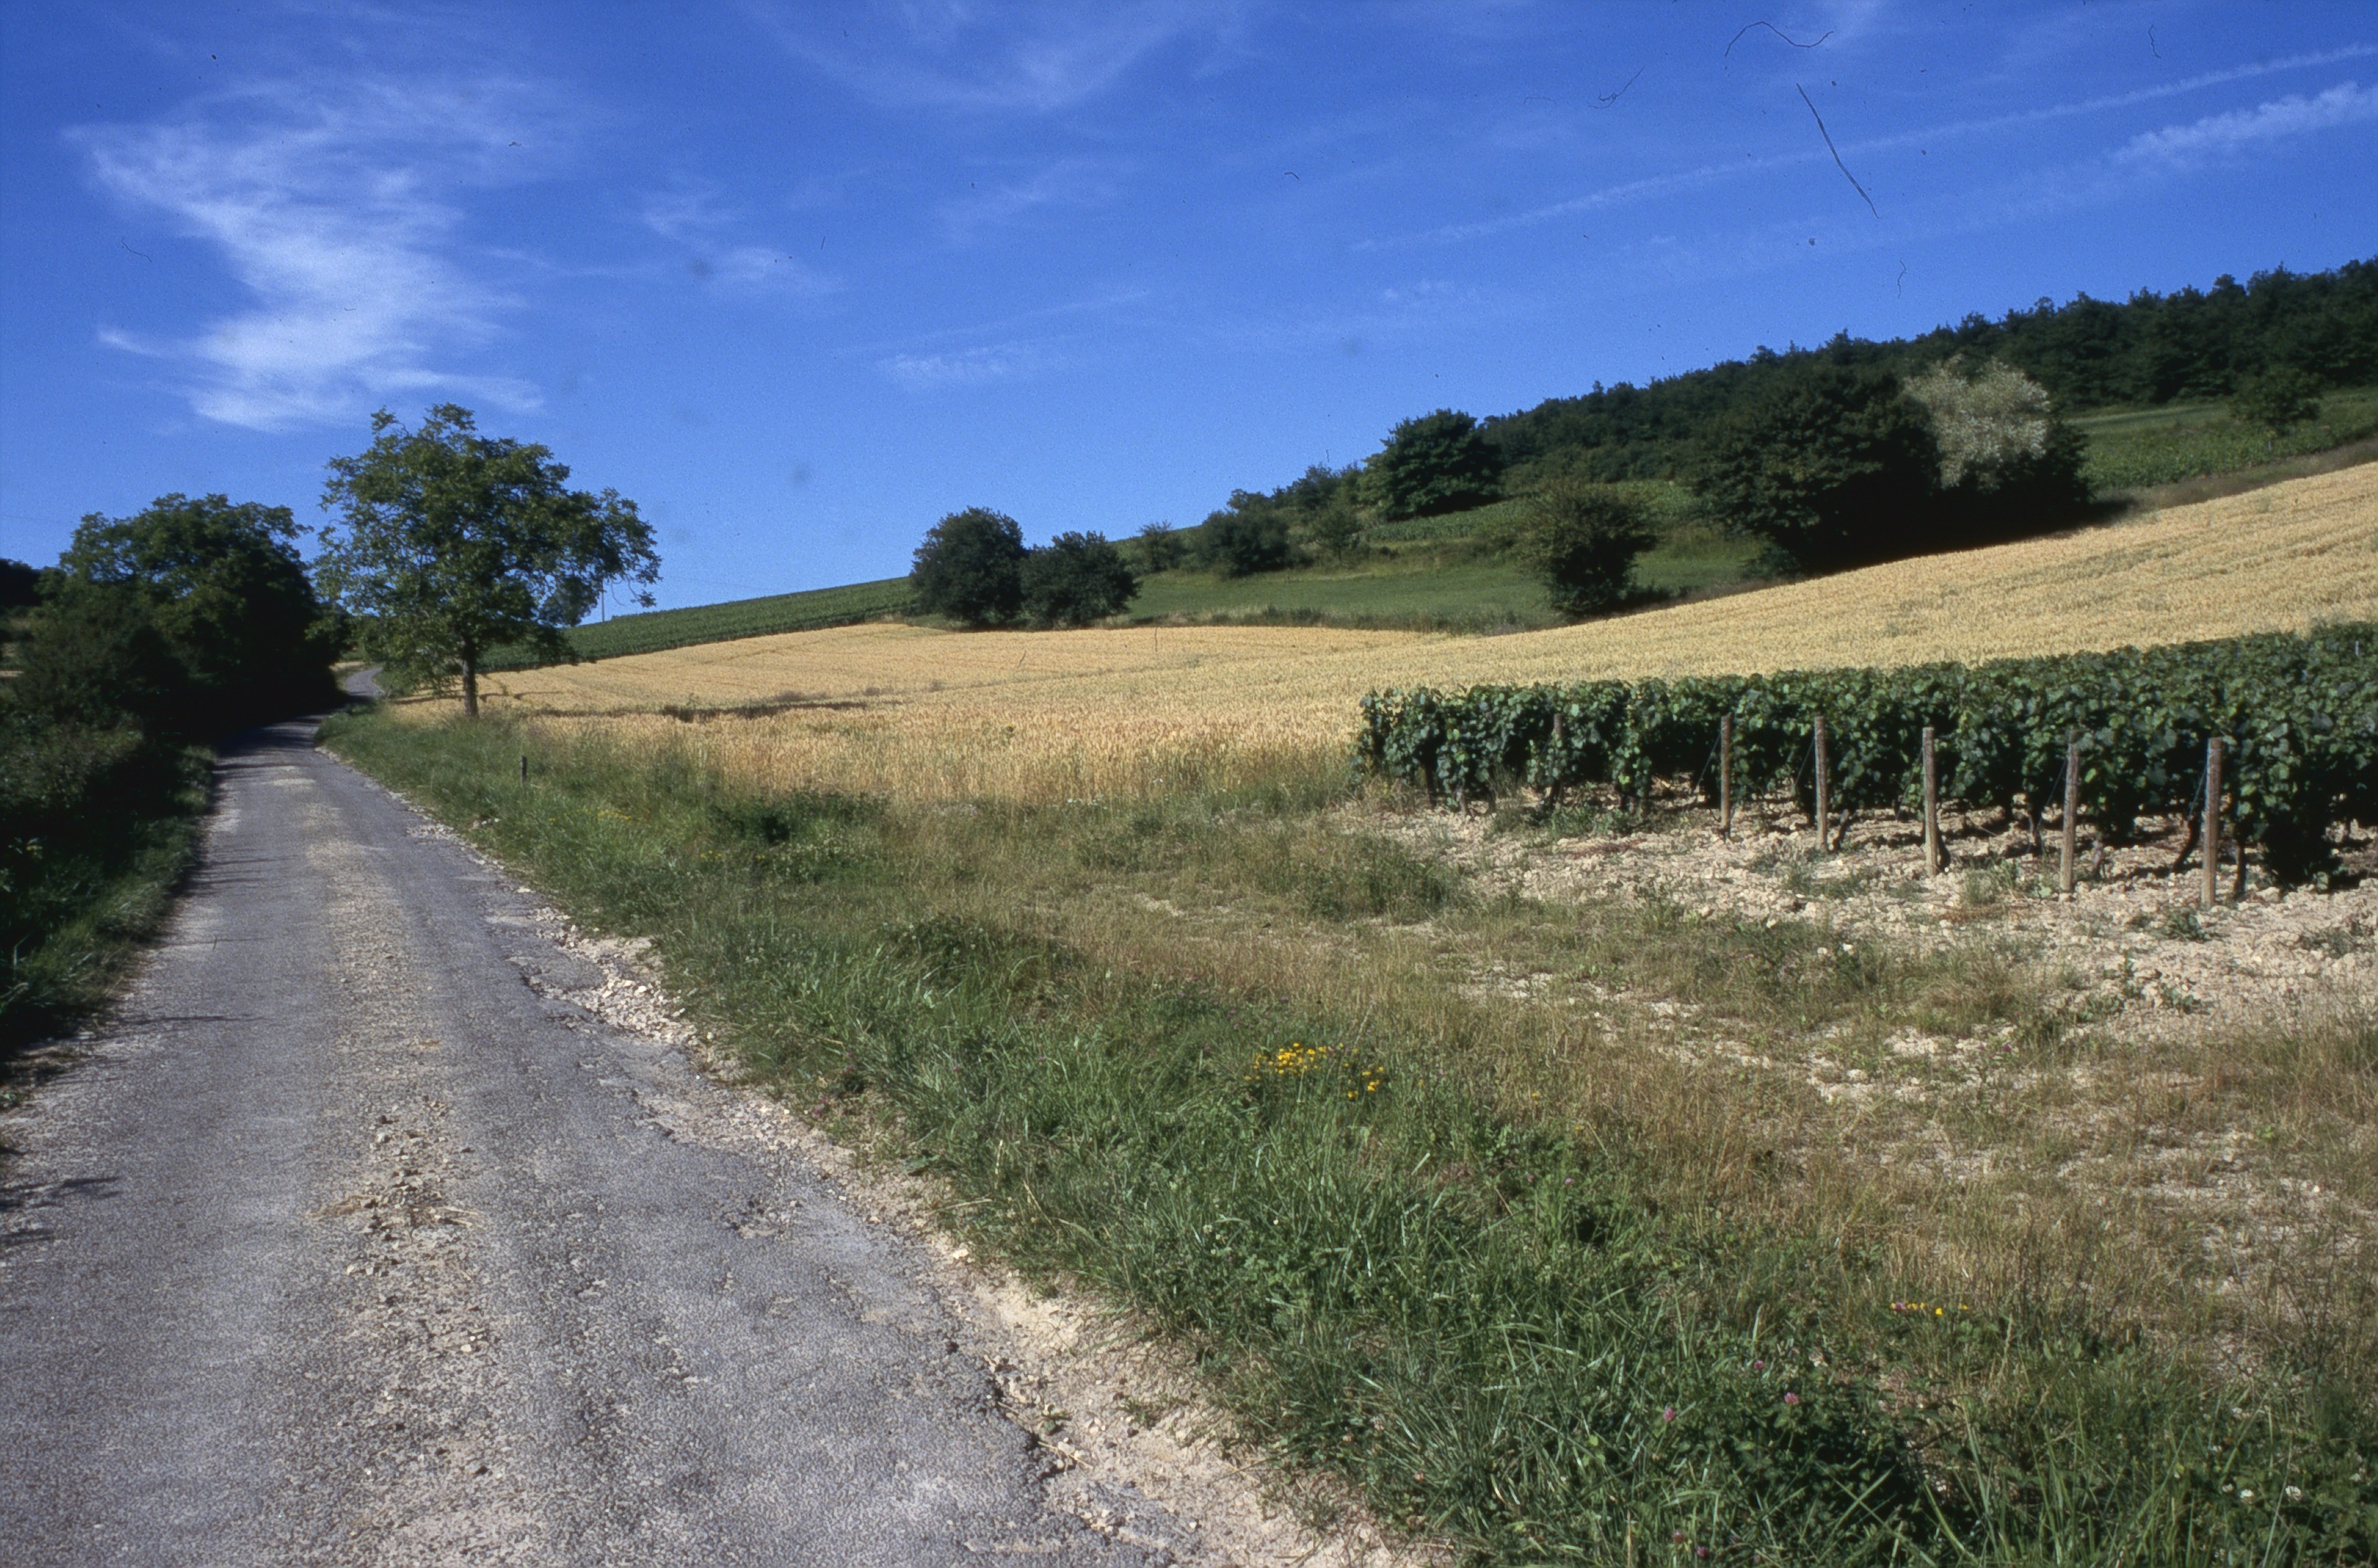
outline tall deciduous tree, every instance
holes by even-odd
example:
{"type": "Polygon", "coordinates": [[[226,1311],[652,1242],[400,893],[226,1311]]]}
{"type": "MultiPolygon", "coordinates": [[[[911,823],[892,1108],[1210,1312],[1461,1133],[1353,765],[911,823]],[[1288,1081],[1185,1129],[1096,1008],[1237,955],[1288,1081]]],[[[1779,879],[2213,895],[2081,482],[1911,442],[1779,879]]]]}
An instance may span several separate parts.
{"type": "Polygon", "coordinates": [[[1753,404],[1714,421],[1703,436],[1691,481],[1696,491],[1727,524],[1766,540],[1778,554],[1803,569],[1828,570],[1938,547],[1942,542],[1931,505],[1938,493],[1941,456],[1928,413],[1887,373],[1821,365],[1795,375],[1753,404]]]}
{"type": "Polygon", "coordinates": [[[1027,552],[1020,572],[1023,608],[1035,623],[1045,626],[1082,626],[1121,612],[1137,592],[1136,580],[1116,547],[1097,533],[1061,533],[1046,546],[1027,552]]]}
{"type": "Polygon", "coordinates": [[[1472,415],[1449,409],[1399,422],[1383,449],[1366,461],[1363,482],[1381,515],[1388,519],[1439,515],[1481,504],[1497,496],[1503,459],[1499,450],[1484,439],[1472,415]]]}
{"type": "Polygon", "coordinates": [[[430,409],[418,426],[408,430],[384,409],[373,417],[376,440],[365,453],[332,460],[322,505],[342,509],[345,531],[330,528],[316,574],[328,597],[362,618],[364,652],[381,660],[397,686],[443,688],[459,678],[467,716],[478,715],[478,676],[486,655],[498,646],[523,645],[546,659],[572,658],[564,631],[582,621],[613,582],[652,583],[660,572],[651,528],[617,491],[585,492],[566,488],[570,472],[544,445],[480,436],[470,410],[445,403],[430,409]]]}
{"type": "MultiPolygon", "coordinates": [[[[128,518],[84,517],[52,581],[53,619],[84,615],[78,601],[94,590],[132,594],[178,664],[188,710],[175,716],[193,733],[234,727],[326,700],[330,691],[328,672],[344,637],[342,626],[319,604],[295,545],[299,530],[287,508],[172,493],[128,518]]],[[[94,612],[105,623],[118,612],[94,612]]]]}
{"type": "Polygon", "coordinates": [[[943,517],[927,534],[914,555],[910,577],[920,608],[930,614],[944,615],[974,627],[1000,624],[1014,619],[1024,604],[1020,571],[1027,553],[1019,523],[1004,514],[985,508],[971,508],[943,517]]]}

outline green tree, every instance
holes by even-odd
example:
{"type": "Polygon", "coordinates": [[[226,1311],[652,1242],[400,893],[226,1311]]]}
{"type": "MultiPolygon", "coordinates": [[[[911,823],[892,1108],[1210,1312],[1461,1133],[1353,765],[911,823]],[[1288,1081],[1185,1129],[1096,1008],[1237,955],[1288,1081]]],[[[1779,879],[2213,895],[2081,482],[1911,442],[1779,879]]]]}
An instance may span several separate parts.
{"type": "Polygon", "coordinates": [[[135,583],[83,581],[58,581],[18,645],[18,674],[4,685],[8,702],[41,723],[105,730],[131,724],[151,733],[176,736],[191,732],[188,675],[154,622],[150,599],[135,583]]]}
{"type": "Polygon", "coordinates": [[[1361,468],[1334,469],[1323,464],[1314,464],[1296,480],[1274,493],[1274,499],[1286,508],[1294,521],[1294,529],[1315,548],[1328,557],[1342,558],[1357,551],[1364,521],[1358,507],[1361,468]]]}
{"type": "Polygon", "coordinates": [[[1381,516],[1391,520],[1444,514],[1482,504],[1495,497],[1503,461],[1500,450],[1484,438],[1472,416],[1457,411],[1442,410],[1398,423],[1386,444],[1365,462],[1363,485],[1381,516]]]}
{"type": "Polygon", "coordinates": [[[1179,532],[1169,521],[1150,521],[1138,530],[1135,540],[1143,569],[1149,573],[1170,570],[1179,566],[1186,557],[1187,547],[1179,532]]]}
{"type": "MultiPolygon", "coordinates": [[[[522,644],[539,657],[558,662],[575,657],[564,632],[582,620],[614,582],[653,583],[660,573],[652,532],[631,502],[608,488],[594,494],[565,487],[570,472],[544,445],[479,436],[470,410],[446,403],[430,409],[417,428],[406,429],[385,409],[373,416],[374,443],[365,453],[331,460],[322,505],[343,509],[344,533],[329,528],[316,575],[327,596],[362,619],[364,652],[381,661],[396,688],[445,689],[459,677],[466,715],[477,716],[480,664],[497,647],[522,644]]],[[[650,605],[650,592],[638,592],[634,602],[650,605]]]]}
{"type": "Polygon", "coordinates": [[[40,602],[38,569],[24,562],[0,557],[0,612],[29,607],[40,602]]]}
{"type": "Polygon", "coordinates": [[[1136,581],[1118,550],[1099,533],[1068,533],[1057,534],[1047,546],[1028,551],[1019,571],[1023,608],[1035,623],[1045,626],[1080,626],[1119,613],[1137,592],[1136,581]]]}
{"type": "Polygon", "coordinates": [[[1295,558],[1286,519],[1279,507],[1266,496],[1241,490],[1232,492],[1228,508],[1210,513],[1200,529],[1200,554],[1209,568],[1229,578],[1244,576],[1283,569],[1295,558]]]}
{"type": "Polygon", "coordinates": [[[1897,379],[1887,373],[1827,365],[1808,367],[1778,384],[1748,407],[1716,418],[1703,433],[1689,476],[1693,488],[1728,525],[1764,539],[1784,561],[1805,569],[1828,570],[1935,547],[1940,536],[1928,522],[1939,484],[1940,453],[1927,410],[1903,395],[1897,379]]]}
{"type": "Polygon", "coordinates": [[[927,613],[946,616],[971,626],[1002,624],[1014,619],[1023,605],[1022,568],[1027,554],[1019,524],[1008,516],[984,508],[972,508],[945,516],[928,533],[915,553],[911,575],[920,608],[927,613]]]}
{"type": "Polygon", "coordinates": [[[193,733],[232,727],[330,699],[329,667],[344,640],[344,628],[320,604],[294,544],[299,531],[287,508],[172,494],[128,518],[86,515],[59,563],[54,593],[65,604],[86,585],[121,586],[141,601],[148,619],[180,665],[192,710],[185,718],[193,733]]]}
{"type": "Polygon", "coordinates": [[[1633,561],[1655,541],[1646,509],[1615,486],[1557,477],[1527,497],[1522,520],[1510,548],[1515,560],[1544,584],[1555,607],[1563,614],[1577,618],[1606,611],[1623,602],[1629,589],[1633,561]]]}
{"type": "Polygon", "coordinates": [[[2319,380],[2301,370],[2284,365],[2239,378],[2230,403],[2232,415],[2241,423],[2264,431],[2275,452],[2276,441],[2300,425],[2318,420],[2321,411],[2319,380]]]}

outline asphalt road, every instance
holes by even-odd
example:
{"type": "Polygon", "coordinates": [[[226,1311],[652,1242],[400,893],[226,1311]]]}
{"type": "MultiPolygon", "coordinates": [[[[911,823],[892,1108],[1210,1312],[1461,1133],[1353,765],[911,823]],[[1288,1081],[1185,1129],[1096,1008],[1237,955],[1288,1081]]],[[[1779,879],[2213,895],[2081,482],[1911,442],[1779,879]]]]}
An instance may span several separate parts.
{"type": "Polygon", "coordinates": [[[309,725],[273,728],[226,754],[201,869],[113,1026],[9,1123],[0,1227],[0,1560],[14,1564],[479,1563],[929,1564],[1000,1558],[1108,1563],[1170,1561],[1168,1519],[1138,1496],[1108,1500],[1143,1528],[1101,1534],[1054,1498],[1044,1454],[1003,1415],[962,1329],[908,1244],[847,1207],[829,1179],[753,1130],[750,1107],[658,1040],[614,1028],[570,999],[609,978],[564,944],[542,908],[372,784],[311,747],[309,725]]]}

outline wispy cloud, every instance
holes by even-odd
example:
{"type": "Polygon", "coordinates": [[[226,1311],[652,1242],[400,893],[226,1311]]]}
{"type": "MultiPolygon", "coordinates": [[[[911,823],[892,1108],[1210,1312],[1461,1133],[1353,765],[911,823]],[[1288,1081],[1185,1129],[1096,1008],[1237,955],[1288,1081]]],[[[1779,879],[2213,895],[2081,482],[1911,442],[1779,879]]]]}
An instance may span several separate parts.
{"type": "Polygon", "coordinates": [[[1121,186],[1117,170],[1110,165],[1084,159],[1064,159],[1022,180],[997,182],[944,204],[939,212],[944,230],[953,240],[967,242],[1042,209],[1078,209],[1100,206],[1113,199],[1121,186]]]}
{"type": "Polygon", "coordinates": [[[847,30],[818,8],[753,4],[749,12],[788,53],[871,100],[895,106],[1045,112],[1068,108],[1113,88],[1142,58],[1187,36],[1223,36],[1234,30],[1243,6],[1231,0],[1079,0],[1020,12],[950,0],[924,3],[878,6],[865,24],[847,30]]]}
{"type": "MultiPolygon", "coordinates": [[[[1940,144],[1954,138],[2000,132],[2120,109],[2282,72],[2305,69],[2378,54],[2378,45],[2356,45],[2225,68],[2152,87],[1949,123],[1843,144],[1845,155],[1940,144]]],[[[1822,147],[1797,152],[1711,164],[1615,184],[1518,213],[1357,242],[1357,250],[1377,250],[1417,245],[1459,243],[1578,216],[1601,209],[1828,160],[1822,147]]],[[[2269,135],[2288,134],[2278,114],[2267,127],[2269,135]]],[[[2158,132],[2136,139],[2132,146],[2168,133],[2158,132]]],[[[2199,125],[2241,117],[2223,114],[2199,125]]],[[[2244,114],[2259,116],[2276,104],[2244,114]]]]}
{"type": "Polygon", "coordinates": [[[921,354],[897,353],[878,362],[878,368],[891,379],[912,392],[979,386],[1029,376],[1051,367],[1056,361],[1041,347],[1028,342],[1013,342],[921,354]]]}
{"type": "Polygon", "coordinates": [[[746,295],[775,294],[814,299],[839,290],[841,281],[789,251],[750,243],[735,244],[727,236],[739,222],[740,214],[721,205],[707,187],[682,187],[646,197],[642,214],[647,228],[688,249],[687,270],[719,293],[746,295]]]}
{"type": "Polygon", "coordinates": [[[471,277],[450,255],[462,215],[440,192],[511,178],[529,155],[514,149],[553,139],[532,90],[516,82],[479,81],[438,86],[349,79],[258,88],[209,101],[173,119],[143,125],[90,126],[73,131],[102,186],[133,206],[163,213],[181,233],[214,245],[255,303],[184,338],[108,328],[102,341],[181,367],[189,403],[202,418],[268,431],[344,417],[375,401],[450,392],[510,409],[534,405],[535,389],[519,380],[463,374],[438,363],[458,342],[485,337],[510,297],[471,277]]]}
{"type": "Polygon", "coordinates": [[[2205,117],[2187,125],[2169,126],[2135,136],[2116,156],[2121,161],[2183,164],[2240,151],[2259,145],[2349,124],[2378,119],[2378,89],[2365,90],[2346,81],[2314,96],[2292,95],[2247,109],[2205,117]]]}

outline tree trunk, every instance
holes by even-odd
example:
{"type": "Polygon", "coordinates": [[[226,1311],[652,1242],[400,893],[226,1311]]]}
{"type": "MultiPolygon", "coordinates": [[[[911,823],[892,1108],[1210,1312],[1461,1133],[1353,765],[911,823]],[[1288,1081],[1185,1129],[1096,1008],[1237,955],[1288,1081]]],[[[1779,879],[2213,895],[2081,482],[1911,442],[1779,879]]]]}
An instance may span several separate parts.
{"type": "Polygon", "coordinates": [[[464,717],[474,721],[479,715],[478,672],[474,657],[466,653],[462,659],[462,678],[464,717]]]}

